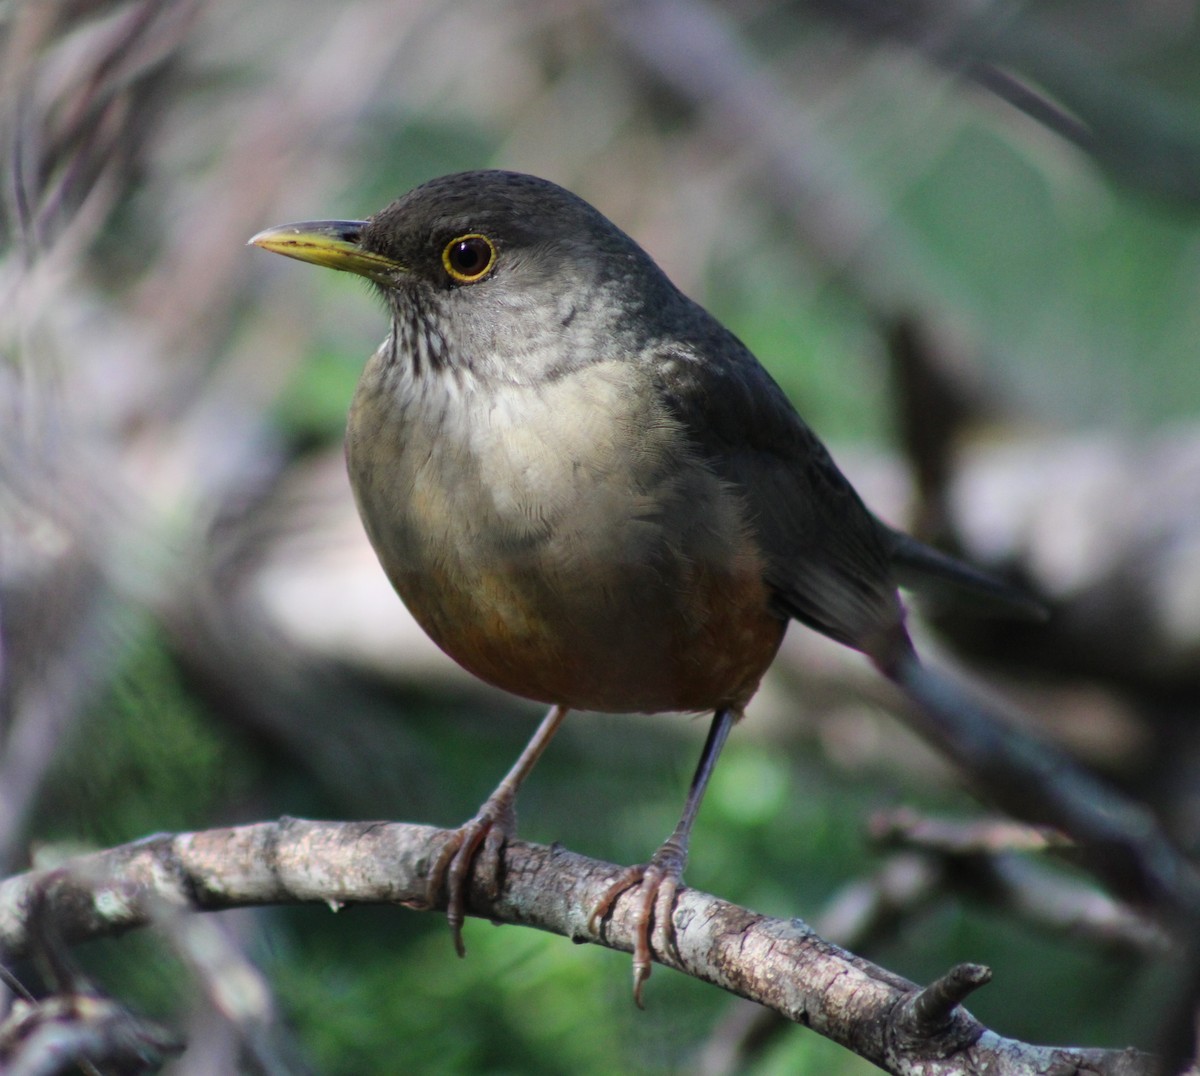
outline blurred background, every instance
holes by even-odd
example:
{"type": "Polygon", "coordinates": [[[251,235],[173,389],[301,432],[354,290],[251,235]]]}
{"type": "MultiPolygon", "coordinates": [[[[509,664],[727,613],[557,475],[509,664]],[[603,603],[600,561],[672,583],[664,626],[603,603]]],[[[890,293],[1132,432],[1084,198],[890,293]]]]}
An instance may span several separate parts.
{"type": "MultiPolygon", "coordinates": [[[[1036,726],[1155,809],[1185,848],[1200,843],[1200,12],[1184,0],[1020,4],[783,0],[285,2],[33,0],[0,6],[0,290],[0,847],[7,873],[148,834],[291,816],[457,824],[470,816],[520,751],[541,711],[472,682],[420,635],[385,582],[355,518],[339,449],[345,412],[362,364],[386,331],[385,311],[364,284],[247,249],[250,234],[286,220],[365,217],[420,181],[458,169],[498,166],[541,174],[593,201],[757,352],[880,515],[1022,579],[1055,608],[1048,626],[1012,625],[929,608],[919,626],[927,650],[964,664],[1036,726]]],[[[970,1008],[999,1033],[1028,1040],[1153,1048],[1177,996],[1173,969],[1150,926],[1044,855],[920,838],[916,822],[986,826],[985,808],[892,717],[897,702],[857,658],[797,627],[721,761],[696,832],[687,882],[767,914],[802,917],[889,969],[924,982],[964,959],[992,965],[997,977],[970,1008]]],[[[211,983],[179,939],[152,933],[82,947],[70,957],[100,990],[190,1039],[170,1072],[866,1072],[869,1067],[803,1029],[774,1027],[711,988],[661,970],[649,982],[647,1013],[630,1004],[628,956],[471,920],[459,962],[441,916],[395,909],[307,907],[214,916],[223,943],[271,984],[273,1018],[254,1030],[218,1014],[211,983]]],[[[574,715],[521,794],[521,836],[622,863],[642,862],[673,827],[706,727],[692,718],[574,715]]],[[[19,969],[34,994],[55,985],[19,969]]]]}

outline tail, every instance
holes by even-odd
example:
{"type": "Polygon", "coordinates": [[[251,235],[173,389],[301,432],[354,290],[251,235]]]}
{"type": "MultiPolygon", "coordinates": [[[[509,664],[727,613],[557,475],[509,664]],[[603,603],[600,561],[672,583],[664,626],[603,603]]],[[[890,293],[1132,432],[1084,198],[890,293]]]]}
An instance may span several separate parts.
{"type": "Polygon", "coordinates": [[[923,665],[911,645],[876,665],[916,706],[904,716],[916,731],[957,765],[974,793],[989,800],[1011,816],[1033,824],[1057,829],[1077,843],[1080,857],[1122,897],[1194,915],[1200,904],[1200,874],[1172,845],[1149,810],[1095,777],[1054,744],[1041,740],[1012,723],[970,689],[941,672],[923,665]]]}
{"type": "Polygon", "coordinates": [[[904,533],[881,524],[896,581],[902,587],[933,594],[944,591],[960,592],[981,600],[999,611],[1025,619],[1043,620],[1049,615],[1045,605],[1030,594],[990,573],[977,568],[929,546],[904,533]]]}

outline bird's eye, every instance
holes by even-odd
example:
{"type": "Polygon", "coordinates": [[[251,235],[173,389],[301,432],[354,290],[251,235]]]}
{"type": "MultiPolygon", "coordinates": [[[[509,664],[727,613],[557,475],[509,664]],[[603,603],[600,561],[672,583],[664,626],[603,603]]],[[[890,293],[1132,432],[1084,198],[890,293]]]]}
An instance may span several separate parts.
{"type": "Polygon", "coordinates": [[[452,240],[444,249],[442,257],[443,265],[448,275],[456,282],[466,284],[477,282],[489,274],[495,265],[496,253],[493,243],[485,236],[478,234],[469,234],[452,240]]]}

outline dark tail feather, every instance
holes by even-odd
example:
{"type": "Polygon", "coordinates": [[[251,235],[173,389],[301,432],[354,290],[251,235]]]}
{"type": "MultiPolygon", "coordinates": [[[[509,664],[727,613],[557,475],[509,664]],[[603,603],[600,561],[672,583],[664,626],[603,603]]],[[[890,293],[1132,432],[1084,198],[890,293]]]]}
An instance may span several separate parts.
{"type": "Polygon", "coordinates": [[[878,666],[916,705],[906,716],[911,726],[960,768],[972,789],[1014,817],[1059,830],[1078,843],[1081,857],[1124,898],[1194,917],[1200,907],[1200,873],[1177,852],[1148,810],[1090,774],[1054,745],[1030,735],[995,712],[973,692],[946,675],[922,664],[912,650],[878,666]]]}
{"type": "Polygon", "coordinates": [[[1027,619],[1044,620],[1048,614],[1046,607],[1030,594],[996,576],[939,551],[902,532],[885,527],[892,567],[897,583],[902,587],[923,593],[960,592],[984,601],[1005,613],[1027,619]]]}

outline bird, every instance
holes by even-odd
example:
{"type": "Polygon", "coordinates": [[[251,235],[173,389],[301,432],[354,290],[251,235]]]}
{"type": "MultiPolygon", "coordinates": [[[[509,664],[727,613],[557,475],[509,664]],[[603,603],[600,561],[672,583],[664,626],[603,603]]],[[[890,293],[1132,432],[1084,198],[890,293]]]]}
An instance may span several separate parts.
{"type": "Polygon", "coordinates": [[[550,181],[517,172],[480,169],[425,181],[368,219],[307,221],[266,229],[248,242],[267,251],[365,277],[383,298],[391,320],[386,338],[366,364],[350,407],[344,444],[351,487],[365,530],[394,589],[432,641],[468,671],[491,685],[550,707],[526,748],[476,815],[455,831],[428,872],[428,904],[445,897],[449,924],[460,956],[467,883],[481,850],[493,855],[514,832],[518,790],[570,711],[710,713],[711,723],[678,825],[647,862],[620,872],[592,911],[588,927],[599,931],[621,895],[632,890],[636,902],[633,977],[636,1003],[652,967],[652,924],[663,923],[667,938],[697,814],[721,750],[794,621],[864,654],[882,675],[922,702],[928,682],[909,634],[899,588],[957,589],[1024,614],[1034,603],[1023,592],[884,523],[872,513],[767,370],[737,337],[679,289],[637,243],[588,202],[550,181]]]}

